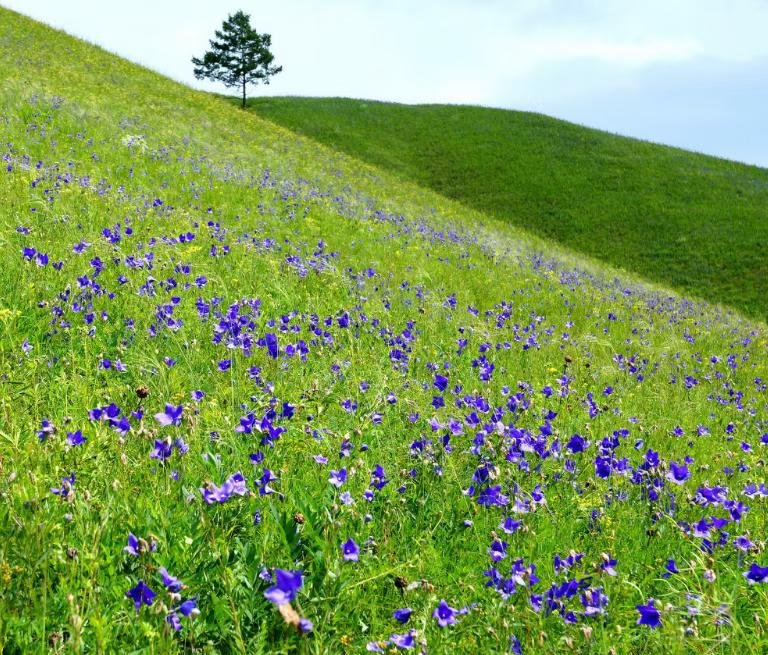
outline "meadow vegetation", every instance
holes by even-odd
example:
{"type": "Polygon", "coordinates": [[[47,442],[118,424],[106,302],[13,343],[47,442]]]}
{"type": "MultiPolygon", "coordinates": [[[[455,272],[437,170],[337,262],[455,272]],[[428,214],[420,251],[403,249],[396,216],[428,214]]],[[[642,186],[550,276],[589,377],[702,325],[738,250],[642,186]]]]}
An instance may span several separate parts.
{"type": "Polygon", "coordinates": [[[724,307],[691,300],[603,265],[280,127],[7,10],[0,10],[0,424],[0,646],[1,652],[294,653],[426,652],[431,653],[766,652],[768,609],[765,460],[768,369],[765,326],[724,307]]]}

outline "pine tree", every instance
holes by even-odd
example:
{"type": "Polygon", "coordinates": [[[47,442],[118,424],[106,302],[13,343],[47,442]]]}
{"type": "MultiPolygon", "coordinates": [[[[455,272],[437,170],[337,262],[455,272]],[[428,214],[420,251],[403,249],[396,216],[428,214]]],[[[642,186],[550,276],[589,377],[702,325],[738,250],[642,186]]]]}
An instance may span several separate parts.
{"type": "Polygon", "coordinates": [[[282,71],[282,66],[271,66],[274,58],[269,49],[271,45],[271,35],[258,33],[250,24],[250,16],[242,11],[238,11],[233,15],[229,15],[222,25],[221,30],[215,30],[215,39],[210,41],[210,50],[205,53],[202,59],[193,58],[194,74],[197,79],[206,79],[222,82],[226,87],[242,87],[242,108],[246,107],[246,84],[261,82],[268,85],[270,77],[282,71]]]}

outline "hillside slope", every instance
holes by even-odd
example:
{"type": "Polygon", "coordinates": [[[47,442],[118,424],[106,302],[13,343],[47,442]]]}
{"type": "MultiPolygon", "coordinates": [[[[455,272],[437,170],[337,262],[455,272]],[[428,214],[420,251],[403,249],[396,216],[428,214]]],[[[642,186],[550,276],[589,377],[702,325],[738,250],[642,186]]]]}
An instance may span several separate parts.
{"type": "Polygon", "coordinates": [[[62,652],[339,654],[407,650],[435,655],[516,652],[765,653],[768,564],[765,553],[768,368],[766,327],[722,306],[693,301],[592,262],[392,175],[11,12],[0,10],[0,554],[0,652],[62,652]]]}
{"type": "Polygon", "coordinates": [[[468,106],[425,105],[415,106],[337,98],[290,98],[252,98],[249,106],[261,116],[486,213],[505,220],[578,251],[688,293],[739,308],[761,318],[768,316],[768,170],[614,135],[536,114],[468,106]]]}

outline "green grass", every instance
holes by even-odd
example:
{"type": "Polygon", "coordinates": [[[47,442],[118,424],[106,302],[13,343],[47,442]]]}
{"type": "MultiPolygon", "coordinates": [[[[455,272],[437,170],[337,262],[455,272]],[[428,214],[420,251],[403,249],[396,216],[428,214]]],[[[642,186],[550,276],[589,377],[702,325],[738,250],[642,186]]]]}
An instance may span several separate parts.
{"type": "Polygon", "coordinates": [[[353,654],[412,629],[419,650],[434,654],[506,653],[514,635],[527,653],[764,653],[768,647],[768,584],[749,584],[744,576],[753,563],[765,566],[766,498],[744,488],[764,482],[768,404],[765,326],[726,308],[690,301],[414,184],[25,18],[0,9],[0,503],[0,653],[206,653],[353,654]],[[316,626],[310,634],[300,635],[263,595],[275,568],[303,571],[304,581],[292,606],[316,626]],[[552,613],[534,609],[536,598],[573,579],[610,598],[603,614],[588,616],[578,594],[552,613]],[[505,579],[516,559],[535,565],[540,582],[502,598],[483,573],[495,565],[505,579]],[[163,585],[160,566],[185,583],[180,598],[196,597],[200,615],[181,618],[181,633],[166,621],[181,599],[163,585]],[[741,501],[749,510],[710,535],[725,542],[708,553],[686,524],[739,515],[741,501]],[[201,491],[241,471],[248,493],[207,505],[201,491]],[[653,597],[662,614],[660,628],[637,625],[637,607],[653,597]],[[91,410],[117,405],[131,428],[121,433],[91,410]],[[442,599],[462,612],[455,625],[440,627],[431,615],[442,599]],[[695,503],[698,488],[725,487],[728,506],[695,503]],[[157,596],[137,611],[126,593],[141,579],[157,596]],[[286,430],[267,440],[268,428],[236,431],[250,413],[286,430]],[[157,545],[137,558],[124,552],[129,532],[157,545]],[[667,481],[668,468],[689,456],[690,478],[679,485],[667,481]],[[179,426],[164,426],[155,418],[169,404],[183,408],[179,426]],[[344,562],[340,545],[351,537],[362,547],[359,562],[344,562]],[[493,564],[488,551],[496,536],[508,543],[506,560],[493,564]],[[554,557],[584,553],[569,572],[555,573],[554,557]],[[612,449],[612,475],[595,475],[596,457],[612,449]],[[178,437],[187,444],[161,461],[150,454],[178,437]],[[509,504],[485,506],[478,501],[496,484],[509,504]],[[367,498],[377,464],[391,481],[367,498]],[[407,626],[396,623],[391,612],[406,605],[414,611],[407,626]],[[339,489],[329,483],[330,472],[344,467],[349,480],[339,489]],[[273,493],[259,493],[265,467],[274,473],[273,493]],[[600,571],[605,552],[617,560],[615,577],[600,571]],[[511,535],[498,526],[512,514],[523,524],[511,535]],[[755,542],[746,554],[732,545],[738,534],[755,542]],[[270,356],[266,335],[278,335],[280,356],[270,356]],[[665,562],[674,556],[681,573],[665,578],[665,562]],[[577,432],[590,443],[583,449],[566,447],[577,432]],[[52,493],[73,473],[75,485],[64,494],[52,493]],[[293,417],[281,416],[284,402],[294,406],[293,417]],[[78,429],[87,442],[70,445],[78,429]],[[450,379],[443,392],[437,371],[450,379]]]}
{"type": "Polygon", "coordinates": [[[768,317],[768,170],[606,133],[537,114],[472,106],[406,105],[340,98],[251,98],[248,105],[256,114],[497,218],[502,219],[585,254],[695,296],[730,305],[759,318],[768,317]]]}

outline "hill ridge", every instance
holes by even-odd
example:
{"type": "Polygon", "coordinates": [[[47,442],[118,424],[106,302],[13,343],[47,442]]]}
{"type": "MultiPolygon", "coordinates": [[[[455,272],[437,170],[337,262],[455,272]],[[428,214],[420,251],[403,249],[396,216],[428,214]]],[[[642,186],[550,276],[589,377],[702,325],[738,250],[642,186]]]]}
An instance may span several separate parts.
{"type": "Polygon", "coordinates": [[[580,252],[692,295],[735,306],[757,317],[765,317],[768,307],[766,260],[761,254],[768,237],[765,205],[768,200],[768,171],[758,167],[609,133],[534,113],[461,105],[414,105],[332,98],[298,98],[254,97],[250,106],[258,114],[400,175],[500,220],[504,220],[580,252]]]}

